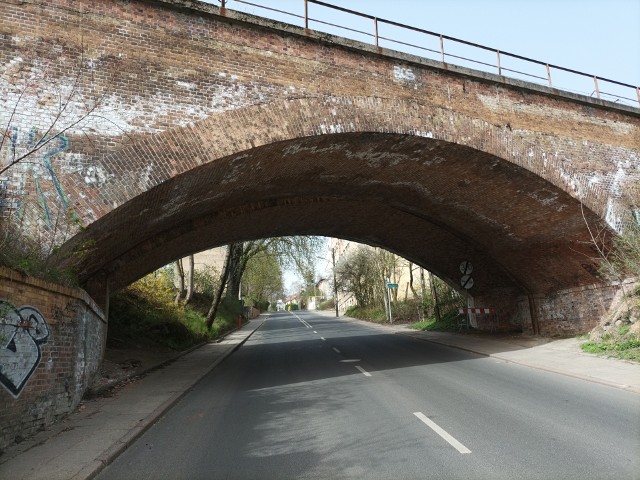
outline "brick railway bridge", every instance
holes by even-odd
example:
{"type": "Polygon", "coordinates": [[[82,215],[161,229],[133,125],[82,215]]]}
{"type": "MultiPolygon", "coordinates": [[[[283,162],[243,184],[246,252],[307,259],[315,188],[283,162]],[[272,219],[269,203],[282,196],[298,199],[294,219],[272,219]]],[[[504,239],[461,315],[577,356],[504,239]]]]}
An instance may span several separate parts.
{"type": "Polygon", "coordinates": [[[583,331],[591,325],[597,279],[587,224],[596,229],[603,219],[615,227],[624,207],[616,196],[624,183],[640,180],[640,110],[382,49],[193,1],[34,1],[1,3],[3,97],[5,112],[18,105],[5,147],[3,161],[24,150],[51,125],[59,97],[70,101],[56,127],[68,126],[99,102],[87,118],[46,145],[27,161],[4,172],[6,208],[22,209],[23,220],[38,225],[47,241],[57,241],[62,232],[54,226],[68,206],[86,229],[63,244],[63,254],[79,247],[86,252],[63,262],[73,262],[92,297],[104,306],[107,290],[116,290],[180,256],[233,241],[275,235],[312,234],[342,237],[391,249],[459,287],[461,260],[473,263],[474,286],[468,291],[475,305],[496,307],[502,316],[542,333],[583,331]],[[17,98],[27,81],[36,86],[17,98]]]}
{"type": "Polygon", "coordinates": [[[0,401],[1,448],[18,433],[25,435],[76,406],[103,353],[109,294],[172,260],[203,249],[236,241],[279,235],[322,235],[340,237],[391,249],[459,287],[461,261],[472,262],[474,285],[468,292],[470,306],[495,308],[500,317],[538,334],[573,333],[589,330],[610,304],[619,287],[598,279],[588,227],[614,236],[630,209],[621,192],[640,183],[640,109],[404,54],[188,0],[3,0],[0,4],[0,105],[4,132],[0,155],[0,211],[50,248],[59,244],[58,263],[76,268],[88,294],[29,279],[0,267],[0,301],[5,301],[0,330],[0,395],[16,401],[0,401]],[[28,153],[29,157],[7,169],[11,162],[28,153]]]}
{"type": "MultiPolygon", "coordinates": [[[[468,291],[470,305],[495,308],[501,318],[522,325],[525,331],[548,334],[584,332],[592,327],[618,290],[596,276],[595,255],[587,226],[613,235],[630,211],[621,194],[626,185],[640,182],[640,109],[409,55],[188,0],[11,0],[0,2],[0,84],[3,125],[9,125],[0,155],[0,169],[30,150],[31,156],[0,174],[2,211],[21,221],[45,245],[62,245],[56,257],[60,264],[76,268],[90,297],[76,295],[99,317],[108,304],[108,294],[181,256],[234,241],[281,235],[321,235],[345,238],[390,249],[459,287],[461,261],[472,262],[474,285],[468,291]],[[62,220],[65,216],[84,227],[73,236],[62,220]]],[[[77,313],[68,303],[39,306],[52,331],[77,313]]],[[[14,300],[9,272],[0,279],[0,296],[19,306],[37,300],[14,300]]],[[[100,359],[85,348],[82,369],[100,359]]],[[[90,329],[84,329],[84,341],[91,341],[90,329]]]]}

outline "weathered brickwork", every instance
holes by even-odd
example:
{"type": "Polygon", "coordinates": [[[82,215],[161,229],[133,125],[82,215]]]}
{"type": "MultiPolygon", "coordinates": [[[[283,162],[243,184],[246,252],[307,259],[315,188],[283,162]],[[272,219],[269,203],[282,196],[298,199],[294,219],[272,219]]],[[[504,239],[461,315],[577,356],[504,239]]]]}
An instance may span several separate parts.
{"type": "Polygon", "coordinates": [[[106,321],[101,311],[84,291],[57,286],[43,281],[25,277],[16,272],[0,266],[0,449],[31,435],[71,412],[79,403],[92,375],[97,369],[101,360],[106,336],[106,321]]]}
{"type": "Polygon", "coordinates": [[[157,267],[191,252],[232,241],[272,235],[325,234],[388,247],[458,285],[460,260],[474,263],[474,286],[469,292],[476,304],[500,309],[503,316],[536,329],[545,323],[547,312],[528,299],[524,310],[519,298],[536,299],[601,283],[596,276],[585,221],[594,226],[603,221],[618,229],[628,207],[619,199],[624,185],[640,181],[640,113],[635,109],[405,55],[228,11],[223,17],[215,6],[193,1],[33,0],[0,4],[0,74],[13,83],[0,85],[5,113],[19,104],[9,137],[0,155],[0,165],[30,150],[58,113],[59,92],[69,100],[61,117],[66,126],[82,117],[82,121],[32,155],[31,163],[11,168],[0,181],[26,225],[52,233],[61,244],[67,231],[56,227],[61,213],[71,208],[87,228],[60,251],[87,250],[83,256],[70,255],[84,281],[117,289],[157,267]],[[30,83],[47,86],[20,97],[20,87],[30,83]]]}
{"type": "Polygon", "coordinates": [[[536,333],[546,336],[569,336],[574,335],[578,332],[588,332],[598,325],[601,319],[607,315],[616,295],[619,294],[619,284],[611,286],[588,286],[556,292],[552,295],[533,297],[533,302],[538,320],[536,328],[529,322],[524,322],[523,331],[530,334],[536,333]]]}

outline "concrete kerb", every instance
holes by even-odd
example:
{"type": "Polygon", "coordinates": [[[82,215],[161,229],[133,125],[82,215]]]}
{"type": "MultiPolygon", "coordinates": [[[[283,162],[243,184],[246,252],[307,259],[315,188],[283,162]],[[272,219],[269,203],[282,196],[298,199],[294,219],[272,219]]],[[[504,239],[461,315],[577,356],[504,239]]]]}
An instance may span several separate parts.
{"type": "MultiPolygon", "coordinates": [[[[209,373],[230,355],[238,349],[263,325],[266,318],[264,318],[237,344],[232,346],[215,360],[192,384],[191,386],[167,399],[145,418],[140,420],[139,424],[122,437],[119,442],[113,445],[100,456],[71,478],[74,480],[89,480],[93,478],[112,462],[144,433],[167,411],[180,400],[200,382],[209,373]]],[[[219,343],[228,336],[241,330],[242,326],[225,334],[222,338],[210,343],[219,343]]],[[[204,343],[194,347],[184,354],[190,353],[208,344],[204,343]]]]}

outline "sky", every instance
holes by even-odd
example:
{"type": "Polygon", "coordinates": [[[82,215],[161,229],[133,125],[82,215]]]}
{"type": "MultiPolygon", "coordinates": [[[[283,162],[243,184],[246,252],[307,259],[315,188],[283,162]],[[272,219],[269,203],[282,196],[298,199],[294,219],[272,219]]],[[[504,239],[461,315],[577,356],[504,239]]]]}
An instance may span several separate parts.
{"type": "MultiPolygon", "coordinates": [[[[435,32],[548,63],[640,87],[640,0],[353,0],[322,0],[328,3],[400,23],[435,32]]],[[[309,17],[373,33],[373,22],[309,3],[309,17]]],[[[555,87],[589,95],[594,91],[593,79],[552,71],[552,79],[555,87]]],[[[379,25],[380,35],[437,50],[439,46],[437,39],[379,25]]],[[[227,0],[227,8],[268,17],[302,26],[302,20],[240,3],[236,0],[227,0]]],[[[304,0],[248,0],[254,3],[300,15],[304,14],[304,0]]],[[[495,54],[469,49],[456,49],[455,44],[445,43],[445,51],[495,65],[495,54]]],[[[373,43],[370,37],[312,23],[309,27],[373,43]]],[[[634,91],[604,84],[600,86],[601,90],[636,98],[634,91]]],[[[501,63],[508,67],[546,77],[545,69],[531,71],[522,64],[509,64],[506,58],[501,63]]],[[[295,275],[290,272],[284,277],[289,288],[295,282],[295,275]]],[[[471,68],[489,69],[475,64],[460,63],[471,68]]],[[[391,48],[402,50],[408,48],[396,45],[382,44],[391,48]]],[[[205,0],[209,3],[219,5],[219,0],[205,0]]],[[[320,272],[327,265],[321,261],[320,272]]],[[[411,54],[418,51],[409,49],[411,54]]],[[[420,52],[424,56],[429,52],[420,52]]]]}

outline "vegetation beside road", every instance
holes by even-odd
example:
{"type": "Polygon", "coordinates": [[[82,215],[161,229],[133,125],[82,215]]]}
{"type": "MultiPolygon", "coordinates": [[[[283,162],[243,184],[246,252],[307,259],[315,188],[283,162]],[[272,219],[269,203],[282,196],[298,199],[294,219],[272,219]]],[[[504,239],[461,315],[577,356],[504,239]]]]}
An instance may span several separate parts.
{"type": "Polygon", "coordinates": [[[595,342],[587,342],[581,345],[581,347],[585,352],[604,355],[615,358],[640,362],[640,340],[636,341],[621,341],[610,340],[597,343],[595,342]]]}
{"type": "Polygon", "coordinates": [[[594,246],[599,255],[600,273],[606,280],[620,282],[623,293],[622,298],[616,299],[609,308],[609,312],[601,320],[599,325],[590,332],[589,340],[581,345],[583,351],[591,353],[640,362],[640,282],[640,250],[640,185],[634,183],[625,187],[625,198],[629,201],[631,216],[621,235],[614,238],[611,246],[604,240],[607,232],[590,229],[594,246]],[[636,284],[624,283],[628,278],[636,278],[636,284]]]}
{"type": "Polygon", "coordinates": [[[174,303],[175,288],[170,277],[166,271],[158,271],[143,278],[111,297],[109,317],[109,329],[107,338],[110,346],[117,346],[135,344],[147,347],[157,346],[168,347],[174,350],[181,351],[199,343],[214,339],[237,327],[237,318],[243,313],[240,302],[224,298],[211,330],[206,329],[205,319],[211,300],[205,295],[196,293],[191,303],[187,305],[174,303]]]}
{"type": "MultiPolygon", "coordinates": [[[[458,302],[453,302],[448,305],[449,309],[445,309],[438,320],[433,313],[433,309],[425,308],[420,299],[411,299],[409,300],[392,304],[392,314],[394,323],[401,324],[408,324],[410,328],[418,330],[439,331],[454,331],[458,330],[457,319],[457,314],[458,302]],[[428,316],[425,318],[425,311],[428,316]]],[[[355,306],[350,308],[346,311],[346,315],[350,317],[375,323],[384,323],[388,322],[387,314],[383,306],[355,306]]]]}
{"type": "Polygon", "coordinates": [[[433,317],[420,322],[415,323],[409,326],[414,329],[426,331],[458,331],[459,327],[457,323],[457,311],[449,311],[443,315],[439,321],[433,317]]]}

